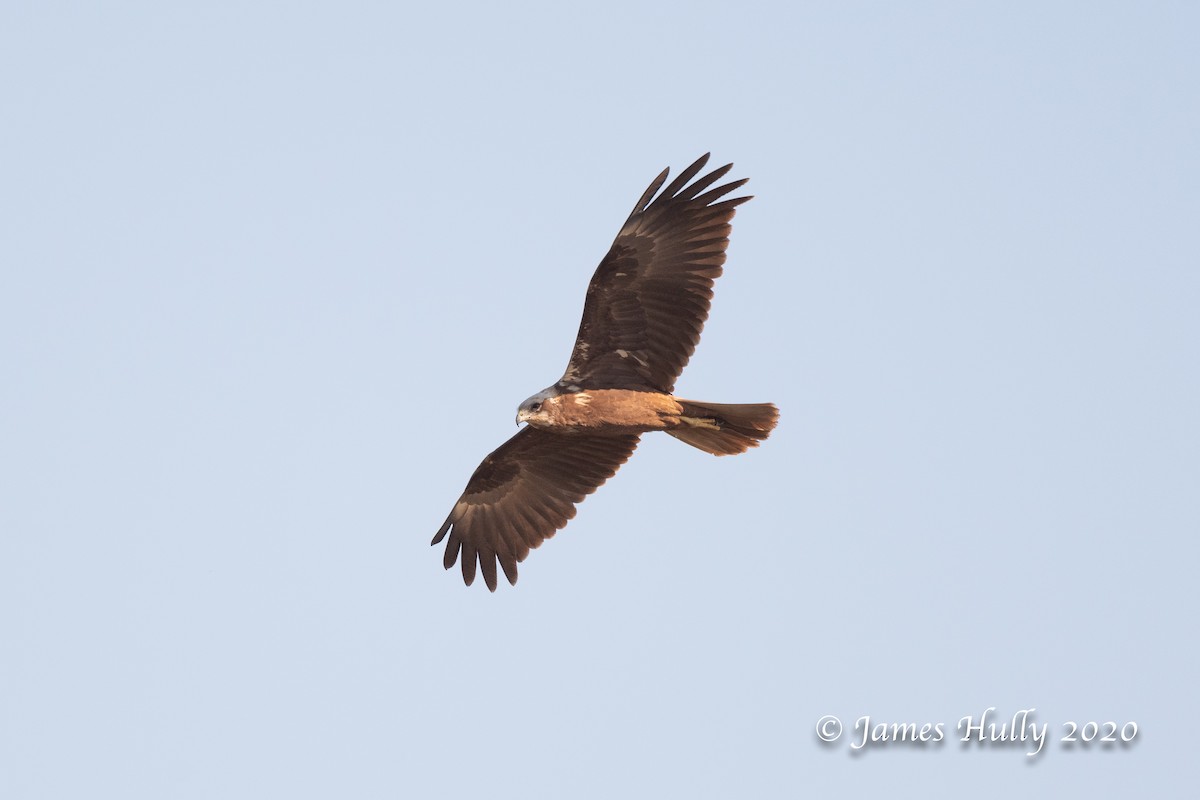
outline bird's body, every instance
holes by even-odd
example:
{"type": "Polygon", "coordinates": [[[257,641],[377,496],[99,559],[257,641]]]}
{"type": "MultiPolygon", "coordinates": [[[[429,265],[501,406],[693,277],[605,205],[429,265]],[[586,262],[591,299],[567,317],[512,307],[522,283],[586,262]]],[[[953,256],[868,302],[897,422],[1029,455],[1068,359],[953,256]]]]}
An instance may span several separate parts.
{"type": "Polygon", "coordinates": [[[644,193],[590,282],[579,333],[567,370],[558,382],[525,400],[518,408],[517,422],[529,425],[482,461],[432,543],[436,544],[449,535],[444,562],[449,569],[461,554],[464,582],[471,584],[479,565],[489,589],[496,590],[498,562],[511,583],[516,583],[516,564],[574,516],[576,504],[606,481],[632,453],[641,434],[660,430],[714,455],[738,454],[766,439],[779,417],[772,404],[716,404],[674,398],[674,383],[693,352],[708,312],[714,279],[721,275],[734,207],[751,198],[719,199],[746,182],[736,181],[704,192],[733,166],[722,167],[688,185],[708,160],[705,154],[655,198],[667,175],[665,170],[644,193]]]}
{"type": "Polygon", "coordinates": [[[771,404],[712,404],[680,399],[668,394],[620,389],[592,389],[550,395],[538,394],[539,411],[518,410],[517,421],[558,434],[590,433],[604,435],[638,434],[661,430],[716,455],[739,453],[765,439],[777,418],[777,412],[771,404]],[[720,434],[730,441],[722,447],[702,446],[691,441],[702,430],[720,434]],[[740,422],[749,425],[750,431],[736,438],[734,426],[740,422]],[[752,420],[743,420],[748,414],[752,420]]]}
{"type": "Polygon", "coordinates": [[[519,412],[518,420],[537,428],[567,434],[582,432],[621,434],[639,433],[674,428],[681,424],[682,407],[674,398],[666,394],[617,389],[590,389],[550,396],[543,400],[537,413],[519,412]]]}

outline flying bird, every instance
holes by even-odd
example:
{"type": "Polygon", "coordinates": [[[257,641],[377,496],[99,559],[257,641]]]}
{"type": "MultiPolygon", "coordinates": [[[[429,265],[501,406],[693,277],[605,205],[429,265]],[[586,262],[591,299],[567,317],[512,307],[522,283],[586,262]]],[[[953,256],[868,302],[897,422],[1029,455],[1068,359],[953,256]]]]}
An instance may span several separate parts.
{"type": "Polygon", "coordinates": [[[660,430],[696,448],[718,456],[742,453],[767,438],[779,419],[774,404],[719,404],[674,398],[674,384],[694,351],[710,309],[713,282],[722,274],[734,210],[751,196],[721,199],[748,182],[744,178],[709,189],[733,168],[729,163],[693,181],[709,161],[706,153],[659,193],[670,171],[665,169],[643,193],[589,282],[579,331],[566,371],[556,383],[526,399],[518,406],[516,422],[528,424],[481,462],[431,544],[447,540],[443,564],[449,570],[459,558],[465,584],[473,583],[478,565],[490,590],[496,591],[498,563],[511,585],[517,582],[517,564],[576,515],[576,505],[603,484],[632,455],[642,433],[660,430]]]}

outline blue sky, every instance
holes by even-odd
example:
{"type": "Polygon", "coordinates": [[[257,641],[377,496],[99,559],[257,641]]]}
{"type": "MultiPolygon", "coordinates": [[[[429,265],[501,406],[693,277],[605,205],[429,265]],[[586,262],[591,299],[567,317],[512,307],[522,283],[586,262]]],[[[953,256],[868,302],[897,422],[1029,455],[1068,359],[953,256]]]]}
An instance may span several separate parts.
{"type": "Polygon", "coordinates": [[[1021,792],[1173,794],[1196,779],[1188,743],[1196,710],[1194,633],[1200,330],[1200,75],[1192,4],[647,4],[394,7],[384,4],[104,4],[104,8],[8,3],[0,12],[0,791],[5,798],[791,796],[889,791],[900,785],[999,797],[1021,792]],[[562,374],[592,271],[647,182],[707,151],[751,180],[701,345],[677,386],[681,395],[719,402],[775,401],[782,424],[762,449],[719,460],[654,435],[564,530],[525,561],[517,588],[466,588],[428,543],[481,458],[513,433],[515,405],[562,374]],[[1001,720],[1032,707],[1053,738],[1033,760],[1020,748],[961,748],[955,723],[992,706],[1001,720]],[[863,715],[882,722],[944,722],[946,742],[850,753],[850,725],[863,715]],[[1065,746],[1064,722],[1137,722],[1131,747],[1065,746]],[[843,718],[847,737],[823,747],[813,727],[827,713],[843,718]]]}

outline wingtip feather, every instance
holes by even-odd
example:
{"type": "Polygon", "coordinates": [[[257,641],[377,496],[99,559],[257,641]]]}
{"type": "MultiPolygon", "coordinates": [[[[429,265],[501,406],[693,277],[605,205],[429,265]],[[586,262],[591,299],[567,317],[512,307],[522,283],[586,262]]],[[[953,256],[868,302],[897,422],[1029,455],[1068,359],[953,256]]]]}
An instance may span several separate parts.
{"type": "Polygon", "coordinates": [[[441,542],[452,525],[451,517],[448,516],[446,520],[437,532],[431,542],[431,546],[435,545],[441,542]]]}

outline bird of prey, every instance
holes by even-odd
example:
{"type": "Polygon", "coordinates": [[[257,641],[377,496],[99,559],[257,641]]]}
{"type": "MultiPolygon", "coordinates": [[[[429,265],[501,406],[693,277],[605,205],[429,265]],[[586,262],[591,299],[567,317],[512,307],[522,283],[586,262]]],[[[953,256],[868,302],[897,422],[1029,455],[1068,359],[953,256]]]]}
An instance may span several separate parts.
{"type": "Polygon", "coordinates": [[[778,421],[778,409],[772,404],[719,404],[674,398],[674,383],[693,354],[709,312],[714,280],[722,274],[734,210],[750,196],[721,199],[747,182],[744,178],[709,189],[731,170],[731,163],[694,180],[709,160],[705,153],[658,194],[670,171],[665,169],[644,192],[596,270],[587,289],[581,324],[567,369],[557,382],[520,403],[516,422],[529,424],[483,460],[431,543],[446,541],[444,564],[447,570],[460,558],[464,583],[472,584],[479,566],[490,591],[497,588],[497,562],[512,585],[517,581],[517,563],[574,517],[575,506],[612,476],[631,455],[643,433],[659,430],[713,455],[738,454],[766,439],[778,421]]]}

